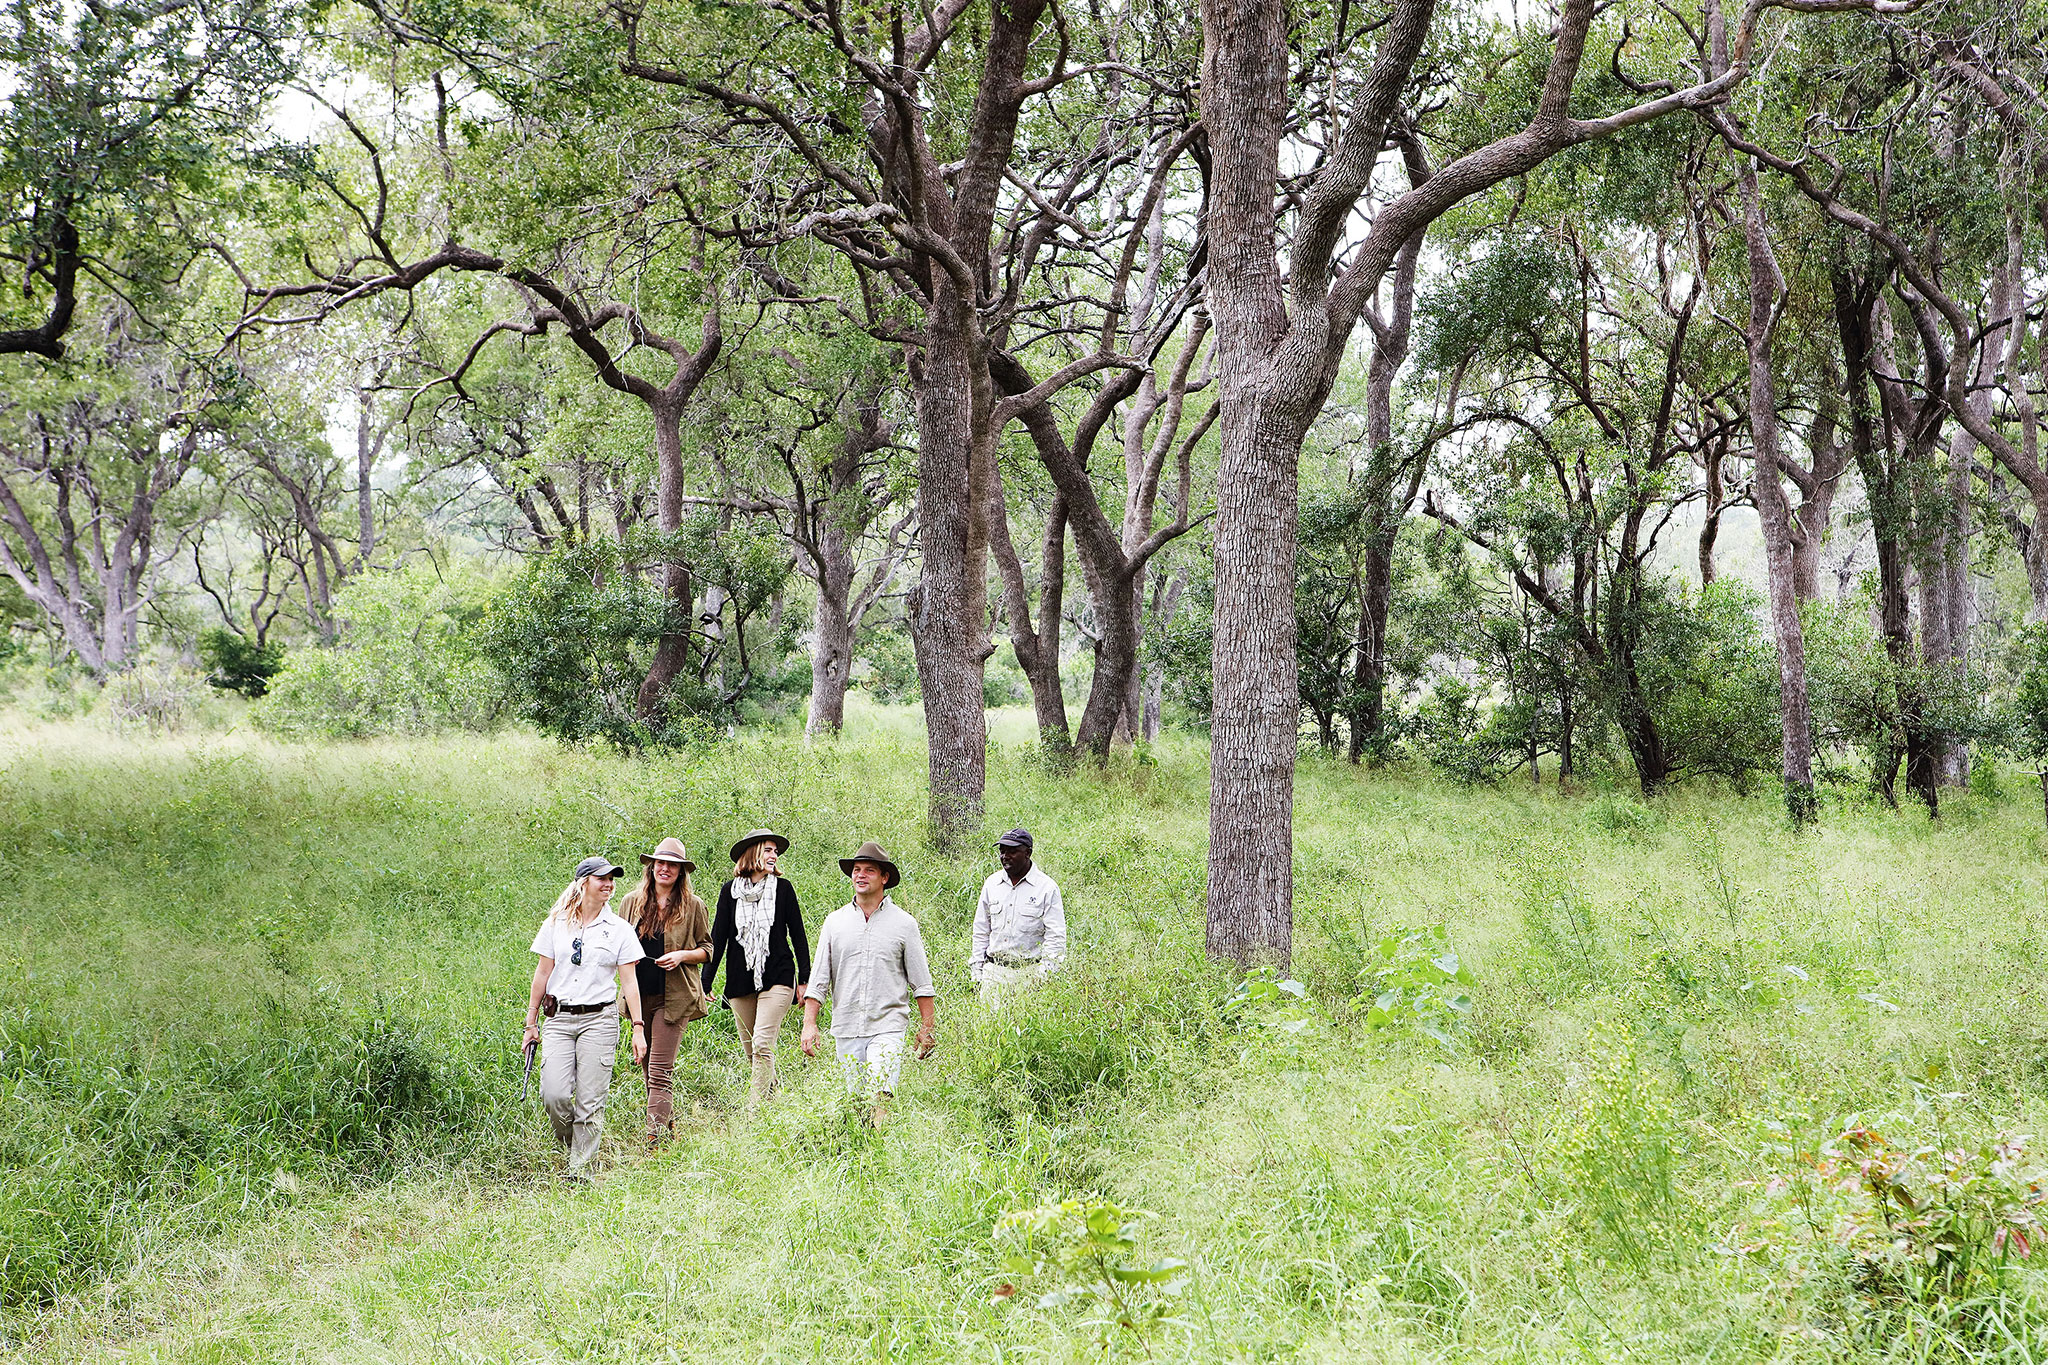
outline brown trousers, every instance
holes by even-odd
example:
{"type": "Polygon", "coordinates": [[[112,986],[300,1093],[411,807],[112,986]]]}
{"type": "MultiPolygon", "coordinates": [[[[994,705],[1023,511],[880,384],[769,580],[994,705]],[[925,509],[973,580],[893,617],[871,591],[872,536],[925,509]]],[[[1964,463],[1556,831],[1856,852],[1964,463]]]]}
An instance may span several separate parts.
{"type": "Polygon", "coordinates": [[[751,1065],[749,1107],[755,1107],[772,1096],[778,1085],[774,1053],[781,1026],[793,1003],[793,987],[777,985],[754,996],[733,997],[729,1002],[734,1013],[743,1050],[751,1065]]]}
{"type": "Polygon", "coordinates": [[[684,1024],[670,1022],[661,1014],[660,1001],[646,1009],[649,1032],[646,1074],[648,1130],[650,1137],[666,1135],[673,1129],[673,1069],[684,1024]]]}

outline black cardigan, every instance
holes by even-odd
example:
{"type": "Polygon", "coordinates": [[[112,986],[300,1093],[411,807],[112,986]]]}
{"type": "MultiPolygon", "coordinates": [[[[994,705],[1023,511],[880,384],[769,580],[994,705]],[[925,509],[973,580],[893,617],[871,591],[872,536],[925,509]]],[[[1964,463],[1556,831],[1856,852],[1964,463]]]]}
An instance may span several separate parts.
{"type": "Polygon", "coordinates": [[[731,949],[724,994],[726,999],[753,995],[775,986],[791,986],[808,981],[810,970],[810,950],[794,886],[786,877],[778,877],[774,918],[769,931],[766,967],[757,973],[749,970],[759,964],[743,964],[744,954],[738,949],[736,937],[736,907],[729,879],[720,889],[711,934],[712,956],[704,967],[703,980],[707,995],[713,990],[719,963],[731,949]]]}

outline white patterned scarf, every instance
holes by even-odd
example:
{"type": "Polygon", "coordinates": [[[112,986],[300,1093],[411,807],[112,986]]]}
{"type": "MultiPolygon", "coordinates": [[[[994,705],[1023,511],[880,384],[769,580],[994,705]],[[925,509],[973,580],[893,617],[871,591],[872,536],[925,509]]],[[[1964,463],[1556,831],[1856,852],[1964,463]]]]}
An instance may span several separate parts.
{"type": "Polygon", "coordinates": [[[735,928],[743,965],[757,980],[765,969],[769,935],[776,906],[777,875],[770,873],[754,883],[745,877],[736,877],[730,887],[735,906],[735,928]]]}

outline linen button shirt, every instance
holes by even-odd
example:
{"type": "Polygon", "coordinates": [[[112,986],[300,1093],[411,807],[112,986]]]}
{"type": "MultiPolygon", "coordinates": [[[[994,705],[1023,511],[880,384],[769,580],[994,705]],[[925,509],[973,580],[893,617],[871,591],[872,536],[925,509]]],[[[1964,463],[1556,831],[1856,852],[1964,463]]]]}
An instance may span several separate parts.
{"type": "Polygon", "coordinates": [[[821,928],[808,991],[809,998],[832,1004],[831,1032],[835,1039],[856,1039],[908,1032],[911,999],[936,996],[918,923],[887,897],[870,918],[851,902],[830,913],[821,928]]]}
{"type": "Polygon", "coordinates": [[[977,981],[992,956],[1036,962],[1049,973],[1063,962],[1068,941],[1060,887],[1034,863],[1021,882],[1013,883],[1007,871],[999,869],[984,882],[975,914],[970,974],[977,981]]]}
{"type": "Polygon", "coordinates": [[[542,925],[532,945],[532,953],[554,962],[545,990],[563,1004],[579,1006],[610,1003],[617,995],[616,973],[621,966],[638,962],[645,954],[638,933],[607,906],[594,920],[580,929],[569,915],[552,916],[542,925]],[[582,964],[575,964],[573,943],[579,936],[583,939],[582,964]]]}

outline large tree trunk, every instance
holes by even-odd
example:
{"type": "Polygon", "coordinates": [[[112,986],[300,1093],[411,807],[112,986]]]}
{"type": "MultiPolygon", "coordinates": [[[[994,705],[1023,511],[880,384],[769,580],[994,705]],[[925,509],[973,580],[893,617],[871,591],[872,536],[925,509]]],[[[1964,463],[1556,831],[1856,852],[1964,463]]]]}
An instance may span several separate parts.
{"type": "Polygon", "coordinates": [[[1226,369],[1214,558],[1215,600],[1212,675],[1210,862],[1207,885],[1207,947],[1211,956],[1243,963],[1287,959],[1292,948],[1292,786],[1299,731],[1296,625],[1292,609],[1296,556],[1297,464],[1303,433],[1297,421],[1273,415],[1255,388],[1226,369]]]}
{"type": "Polygon", "coordinates": [[[907,602],[927,733],[930,815],[936,840],[947,845],[980,824],[985,787],[986,735],[982,688],[986,650],[984,524],[975,503],[972,471],[975,438],[969,343],[953,313],[965,306],[949,283],[941,283],[927,322],[923,351],[915,376],[919,428],[920,576],[907,602]]]}
{"type": "Polygon", "coordinates": [[[1885,744],[1873,757],[1873,783],[1889,803],[1896,805],[1895,774],[1903,756],[1910,784],[1933,816],[1938,814],[1938,790],[1923,716],[1924,704],[1917,685],[1908,609],[1906,546],[1910,515],[1905,490],[1898,487],[1893,451],[1879,438],[1871,408],[1874,309],[1880,297],[1882,280],[1859,279],[1839,260],[1831,270],[1836,320],[1844,356],[1852,417],[1851,450],[1865,486],[1878,569],[1877,623],[1891,664],[1896,671],[1901,730],[1895,744],[1885,744]]]}
{"type": "Polygon", "coordinates": [[[854,634],[844,594],[828,592],[821,583],[814,610],[811,661],[812,682],[805,733],[807,738],[836,736],[843,728],[847,692],[854,645],[854,634]]]}
{"type": "Polygon", "coordinates": [[[373,430],[371,400],[367,392],[359,391],[357,421],[357,508],[359,524],[357,568],[366,567],[374,557],[376,534],[374,511],[374,497],[371,477],[375,461],[383,444],[383,432],[373,430]]]}
{"type": "Polygon", "coordinates": [[[1782,777],[1786,808],[1796,826],[1812,823],[1818,812],[1812,773],[1812,733],[1793,547],[1791,514],[1780,473],[1781,441],[1771,363],[1776,303],[1783,281],[1770,240],[1754,164],[1744,160],[1739,176],[1745,212],[1744,231],[1748,260],[1749,318],[1746,336],[1749,379],[1749,417],[1754,450],[1752,491],[1764,538],[1769,607],[1778,666],[1782,739],[1782,777]]]}
{"type": "MultiPolygon", "coordinates": [[[[688,666],[694,583],[687,564],[671,561],[660,568],[661,584],[668,599],[673,630],[661,635],[647,674],[636,696],[636,712],[643,722],[655,721],[665,713],[667,692],[688,666]]],[[[663,402],[648,403],[654,427],[658,475],[657,501],[660,531],[667,536],[680,531],[683,518],[684,481],[680,431],[682,406],[663,402]]]]}

